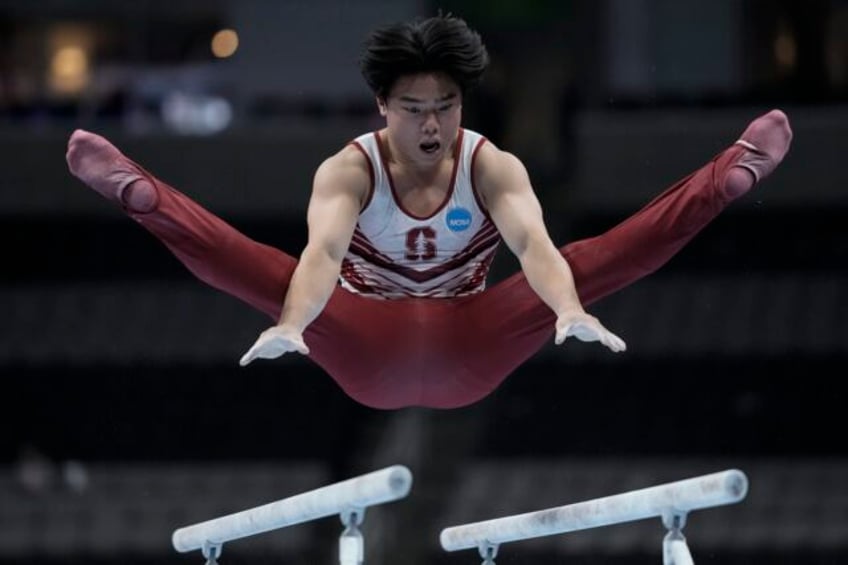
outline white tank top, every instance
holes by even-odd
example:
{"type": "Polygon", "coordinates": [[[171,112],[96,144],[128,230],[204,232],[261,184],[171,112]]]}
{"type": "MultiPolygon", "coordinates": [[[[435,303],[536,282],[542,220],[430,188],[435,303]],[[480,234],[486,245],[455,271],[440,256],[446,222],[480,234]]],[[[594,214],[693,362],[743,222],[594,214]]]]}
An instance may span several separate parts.
{"type": "Polygon", "coordinates": [[[496,227],[483,207],[473,185],[472,168],[477,150],[487,141],[479,133],[460,128],[457,138],[454,167],[448,192],[442,205],[429,217],[419,217],[405,210],[397,198],[382,148],[382,142],[377,131],[357,137],[352,143],[365,154],[370,166],[373,185],[367,202],[360,214],[350,247],[342,264],[341,285],[352,292],[383,298],[418,297],[451,297],[467,295],[482,291],[500,239],[496,227]]]}

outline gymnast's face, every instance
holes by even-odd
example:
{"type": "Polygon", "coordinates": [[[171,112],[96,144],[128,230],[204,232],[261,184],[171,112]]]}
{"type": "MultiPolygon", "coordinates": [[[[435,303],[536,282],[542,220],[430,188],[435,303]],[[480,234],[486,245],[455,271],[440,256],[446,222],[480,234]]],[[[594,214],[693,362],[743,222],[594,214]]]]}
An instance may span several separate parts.
{"type": "Polygon", "coordinates": [[[446,75],[439,73],[424,73],[403,76],[396,81],[385,100],[379,97],[377,101],[380,112],[386,119],[387,133],[392,151],[401,153],[397,157],[419,163],[435,163],[441,161],[446,155],[450,155],[456,139],[461,119],[462,97],[458,85],[446,75]]]}

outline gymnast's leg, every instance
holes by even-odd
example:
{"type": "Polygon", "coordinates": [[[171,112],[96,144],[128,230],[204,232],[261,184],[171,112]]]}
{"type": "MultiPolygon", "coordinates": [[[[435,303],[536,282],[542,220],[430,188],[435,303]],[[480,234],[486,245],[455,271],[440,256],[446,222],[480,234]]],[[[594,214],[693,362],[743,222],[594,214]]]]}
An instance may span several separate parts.
{"type": "MultiPolygon", "coordinates": [[[[652,273],[668,261],[729,204],[768,176],[782,160],[789,148],[792,134],[786,115],[779,111],[772,111],[752,121],[736,142],[701,168],[673,185],[632,216],[602,235],[570,244],[561,249],[573,272],[578,293],[584,305],[588,305],[652,273]]],[[[507,375],[551,340],[554,331],[555,315],[531,289],[523,274],[519,272],[468,301],[463,310],[473,331],[466,325],[457,328],[457,343],[463,343],[467,353],[476,342],[480,346],[463,358],[463,364],[482,380],[477,386],[494,390],[507,375]],[[461,339],[464,335],[474,336],[471,344],[461,339]]]]}
{"type": "Polygon", "coordinates": [[[740,136],[738,141],[701,168],[670,187],[635,214],[604,234],[563,247],[562,252],[572,267],[579,294],[584,304],[589,304],[654,272],[668,261],[730,204],[772,173],[782,160],[789,149],[792,133],[787,117],[780,110],[773,110],[752,121],[740,136]]]}
{"type": "MultiPolygon", "coordinates": [[[[71,172],[83,182],[109,200],[123,207],[126,213],[164,243],[183,264],[201,280],[251,305],[277,322],[285,294],[297,261],[279,250],[253,241],[181,193],[169,186],[129,159],[103,137],[85,131],[75,131],[69,141],[67,160],[71,172]]],[[[374,382],[383,382],[388,371],[382,346],[411,318],[405,309],[388,308],[386,302],[355,295],[337,287],[321,315],[306,330],[305,337],[311,348],[310,358],[323,368],[349,394],[361,402],[380,407],[393,407],[410,404],[407,384],[402,382],[394,390],[378,387],[374,382]]]]}
{"type": "Polygon", "coordinates": [[[77,129],[69,140],[66,158],[71,173],[107,199],[123,207],[126,213],[164,243],[183,264],[201,280],[244,301],[277,320],[286,290],[296,263],[295,259],[272,247],[253,241],[187,197],[155,177],[125,156],[104,137],[77,129]]]}

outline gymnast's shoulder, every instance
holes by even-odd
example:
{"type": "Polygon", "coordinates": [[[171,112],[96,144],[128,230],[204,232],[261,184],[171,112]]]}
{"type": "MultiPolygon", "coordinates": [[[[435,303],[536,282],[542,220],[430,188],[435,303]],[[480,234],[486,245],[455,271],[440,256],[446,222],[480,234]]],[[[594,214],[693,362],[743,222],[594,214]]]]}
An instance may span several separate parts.
{"type": "Polygon", "coordinates": [[[342,193],[355,196],[361,203],[365,202],[371,190],[373,182],[373,173],[370,163],[365,155],[351,143],[343,147],[336,153],[326,158],[316,169],[313,182],[313,192],[336,193],[342,193]]]}

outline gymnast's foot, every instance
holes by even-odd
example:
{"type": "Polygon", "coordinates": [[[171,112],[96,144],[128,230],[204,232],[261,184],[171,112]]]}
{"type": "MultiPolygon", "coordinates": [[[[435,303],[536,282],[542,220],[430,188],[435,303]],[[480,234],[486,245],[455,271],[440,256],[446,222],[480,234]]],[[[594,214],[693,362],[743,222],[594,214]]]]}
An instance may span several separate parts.
{"type": "Polygon", "coordinates": [[[775,109],[759,117],[750,123],[736,143],[747,149],[737,164],[733,166],[727,176],[725,187],[727,194],[732,198],[737,198],[745,193],[756,184],[764,179],[776,169],[788,151],[793,135],[787,116],[781,111],[775,109]]]}
{"type": "Polygon", "coordinates": [[[69,140],[66,158],[71,173],[87,185],[109,200],[118,203],[133,212],[144,213],[154,209],[158,201],[156,190],[149,180],[140,172],[139,168],[106,139],[98,135],[79,129],[74,131],[69,140]]]}

